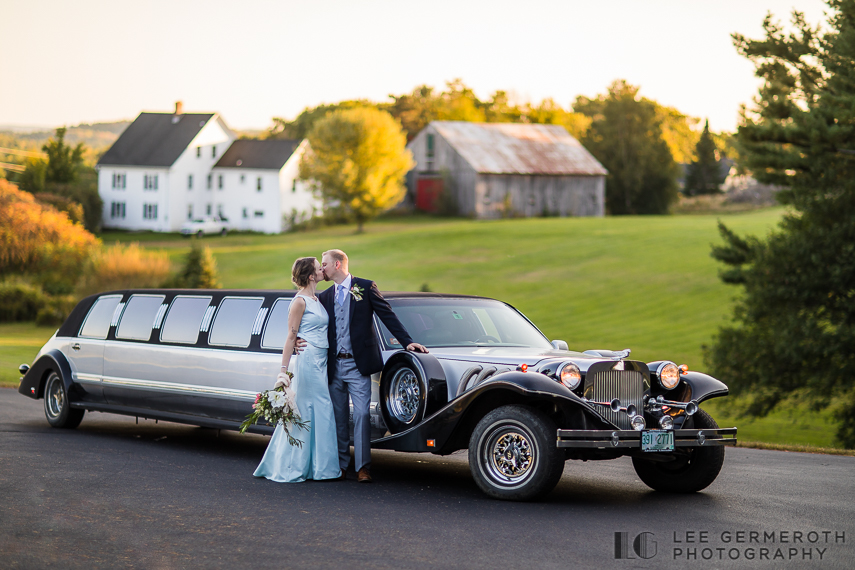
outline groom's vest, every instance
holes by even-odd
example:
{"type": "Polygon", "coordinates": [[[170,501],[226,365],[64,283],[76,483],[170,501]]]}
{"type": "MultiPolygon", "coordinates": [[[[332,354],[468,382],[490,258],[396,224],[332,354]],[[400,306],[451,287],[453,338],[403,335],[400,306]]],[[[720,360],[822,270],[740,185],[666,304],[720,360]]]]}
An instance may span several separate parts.
{"type": "Polygon", "coordinates": [[[353,350],[351,342],[350,333],[349,312],[350,294],[346,293],[344,299],[344,303],[341,307],[333,295],[333,300],[335,316],[336,342],[338,353],[348,353],[353,354],[353,350]]]}

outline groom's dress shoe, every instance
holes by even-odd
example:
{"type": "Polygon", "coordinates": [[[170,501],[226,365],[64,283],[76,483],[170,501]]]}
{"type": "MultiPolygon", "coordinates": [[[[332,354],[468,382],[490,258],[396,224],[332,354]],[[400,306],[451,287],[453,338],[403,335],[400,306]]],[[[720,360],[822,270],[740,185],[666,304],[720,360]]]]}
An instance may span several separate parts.
{"type": "Polygon", "coordinates": [[[345,469],[341,469],[341,474],[339,478],[339,480],[346,480],[346,471],[345,469]]]}
{"type": "Polygon", "coordinates": [[[364,467],[358,471],[358,482],[363,483],[372,483],[372,478],[369,471],[367,467],[364,467]]]}

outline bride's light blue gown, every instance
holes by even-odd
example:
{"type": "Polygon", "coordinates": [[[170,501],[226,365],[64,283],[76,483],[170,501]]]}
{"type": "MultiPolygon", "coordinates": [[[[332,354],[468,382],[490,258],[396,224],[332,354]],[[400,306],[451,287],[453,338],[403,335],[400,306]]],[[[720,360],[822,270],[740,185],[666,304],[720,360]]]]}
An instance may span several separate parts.
{"type": "Polygon", "coordinates": [[[311,422],[307,430],[291,427],[292,436],[302,441],[302,447],[292,446],[281,425],[277,426],[261,461],[253,475],[279,482],[300,482],[310,479],[317,480],[338,478],[340,474],[334,414],[328,388],[327,362],[328,356],[328,314],[320,301],[299,294],[307,303],[297,335],[309,344],[295,360],[295,365],[292,369],[296,403],[302,420],[311,422]]]}

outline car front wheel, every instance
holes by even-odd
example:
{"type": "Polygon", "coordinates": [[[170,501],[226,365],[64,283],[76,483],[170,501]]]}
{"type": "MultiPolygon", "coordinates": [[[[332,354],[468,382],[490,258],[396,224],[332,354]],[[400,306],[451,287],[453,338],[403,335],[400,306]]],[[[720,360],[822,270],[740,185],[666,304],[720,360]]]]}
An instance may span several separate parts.
{"type": "Polygon", "coordinates": [[[84,414],[84,410],[71,408],[67,393],[61,377],[55,372],[51,372],[46,382],[44,396],[44,409],[46,418],[51,427],[74,429],[80,424],[84,414]]]}
{"type": "Polygon", "coordinates": [[[468,449],[470,470],[477,485],[486,494],[495,499],[524,501],[539,498],[550,492],[560,480],[564,466],[564,455],[556,445],[556,426],[545,414],[532,408],[511,405],[498,408],[490,412],[480,420],[471,436],[468,449]]]}
{"type": "MultiPolygon", "coordinates": [[[[674,460],[665,462],[648,460],[641,457],[633,457],[633,466],[640,479],[648,486],[657,491],[673,493],[691,493],[699,491],[710,485],[717,477],[723,465],[726,448],[722,446],[684,448],[674,454],[674,460]]],[[[698,410],[692,417],[693,429],[718,429],[718,425],[713,418],[703,410],[698,410]]]]}

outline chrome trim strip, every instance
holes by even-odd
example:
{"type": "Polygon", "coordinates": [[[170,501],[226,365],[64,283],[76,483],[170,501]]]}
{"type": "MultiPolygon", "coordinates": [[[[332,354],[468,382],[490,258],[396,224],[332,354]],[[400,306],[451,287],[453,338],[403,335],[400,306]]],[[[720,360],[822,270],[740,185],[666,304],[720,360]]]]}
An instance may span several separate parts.
{"type": "Polygon", "coordinates": [[[260,334],[263,322],[269,310],[268,308],[260,308],[255,320],[252,330],[251,334],[256,335],[260,334]]]}
{"type": "Polygon", "coordinates": [[[160,307],[156,315],[155,320],[153,327],[155,329],[160,329],[167,309],[169,305],[166,303],[160,305],[160,307]]]}
{"type": "Polygon", "coordinates": [[[162,392],[173,393],[188,393],[208,395],[223,396],[233,399],[241,400],[254,401],[258,392],[209,386],[204,386],[147,380],[141,380],[135,379],[104,376],[101,381],[104,386],[117,386],[162,392]]]}
{"type": "MultiPolygon", "coordinates": [[[[558,429],[556,446],[560,448],[641,448],[641,431],[629,430],[578,430],[558,429]]],[[[737,428],[717,428],[719,429],[687,430],[674,430],[675,447],[688,447],[737,445],[737,428]],[[699,437],[700,433],[704,437],[699,437]]]]}
{"type": "Polygon", "coordinates": [[[95,374],[79,373],[72,373],[72,380],[78,383],[85,384],[101,384],[101,377],[95,374]]]}
{"type": "Polygon", "coordinates": [[[115,327],[118,322],[126,303],[120,302],[116,307],[113,314],[110,325],[111,327],[115,327]]]}
{"type": "Polygon", "coordinates": [[[208,332],[214,312],[216,308],[214,305],[209,305],[203,318],[202,323],[200,328],[200,332],[208,332]]]}

